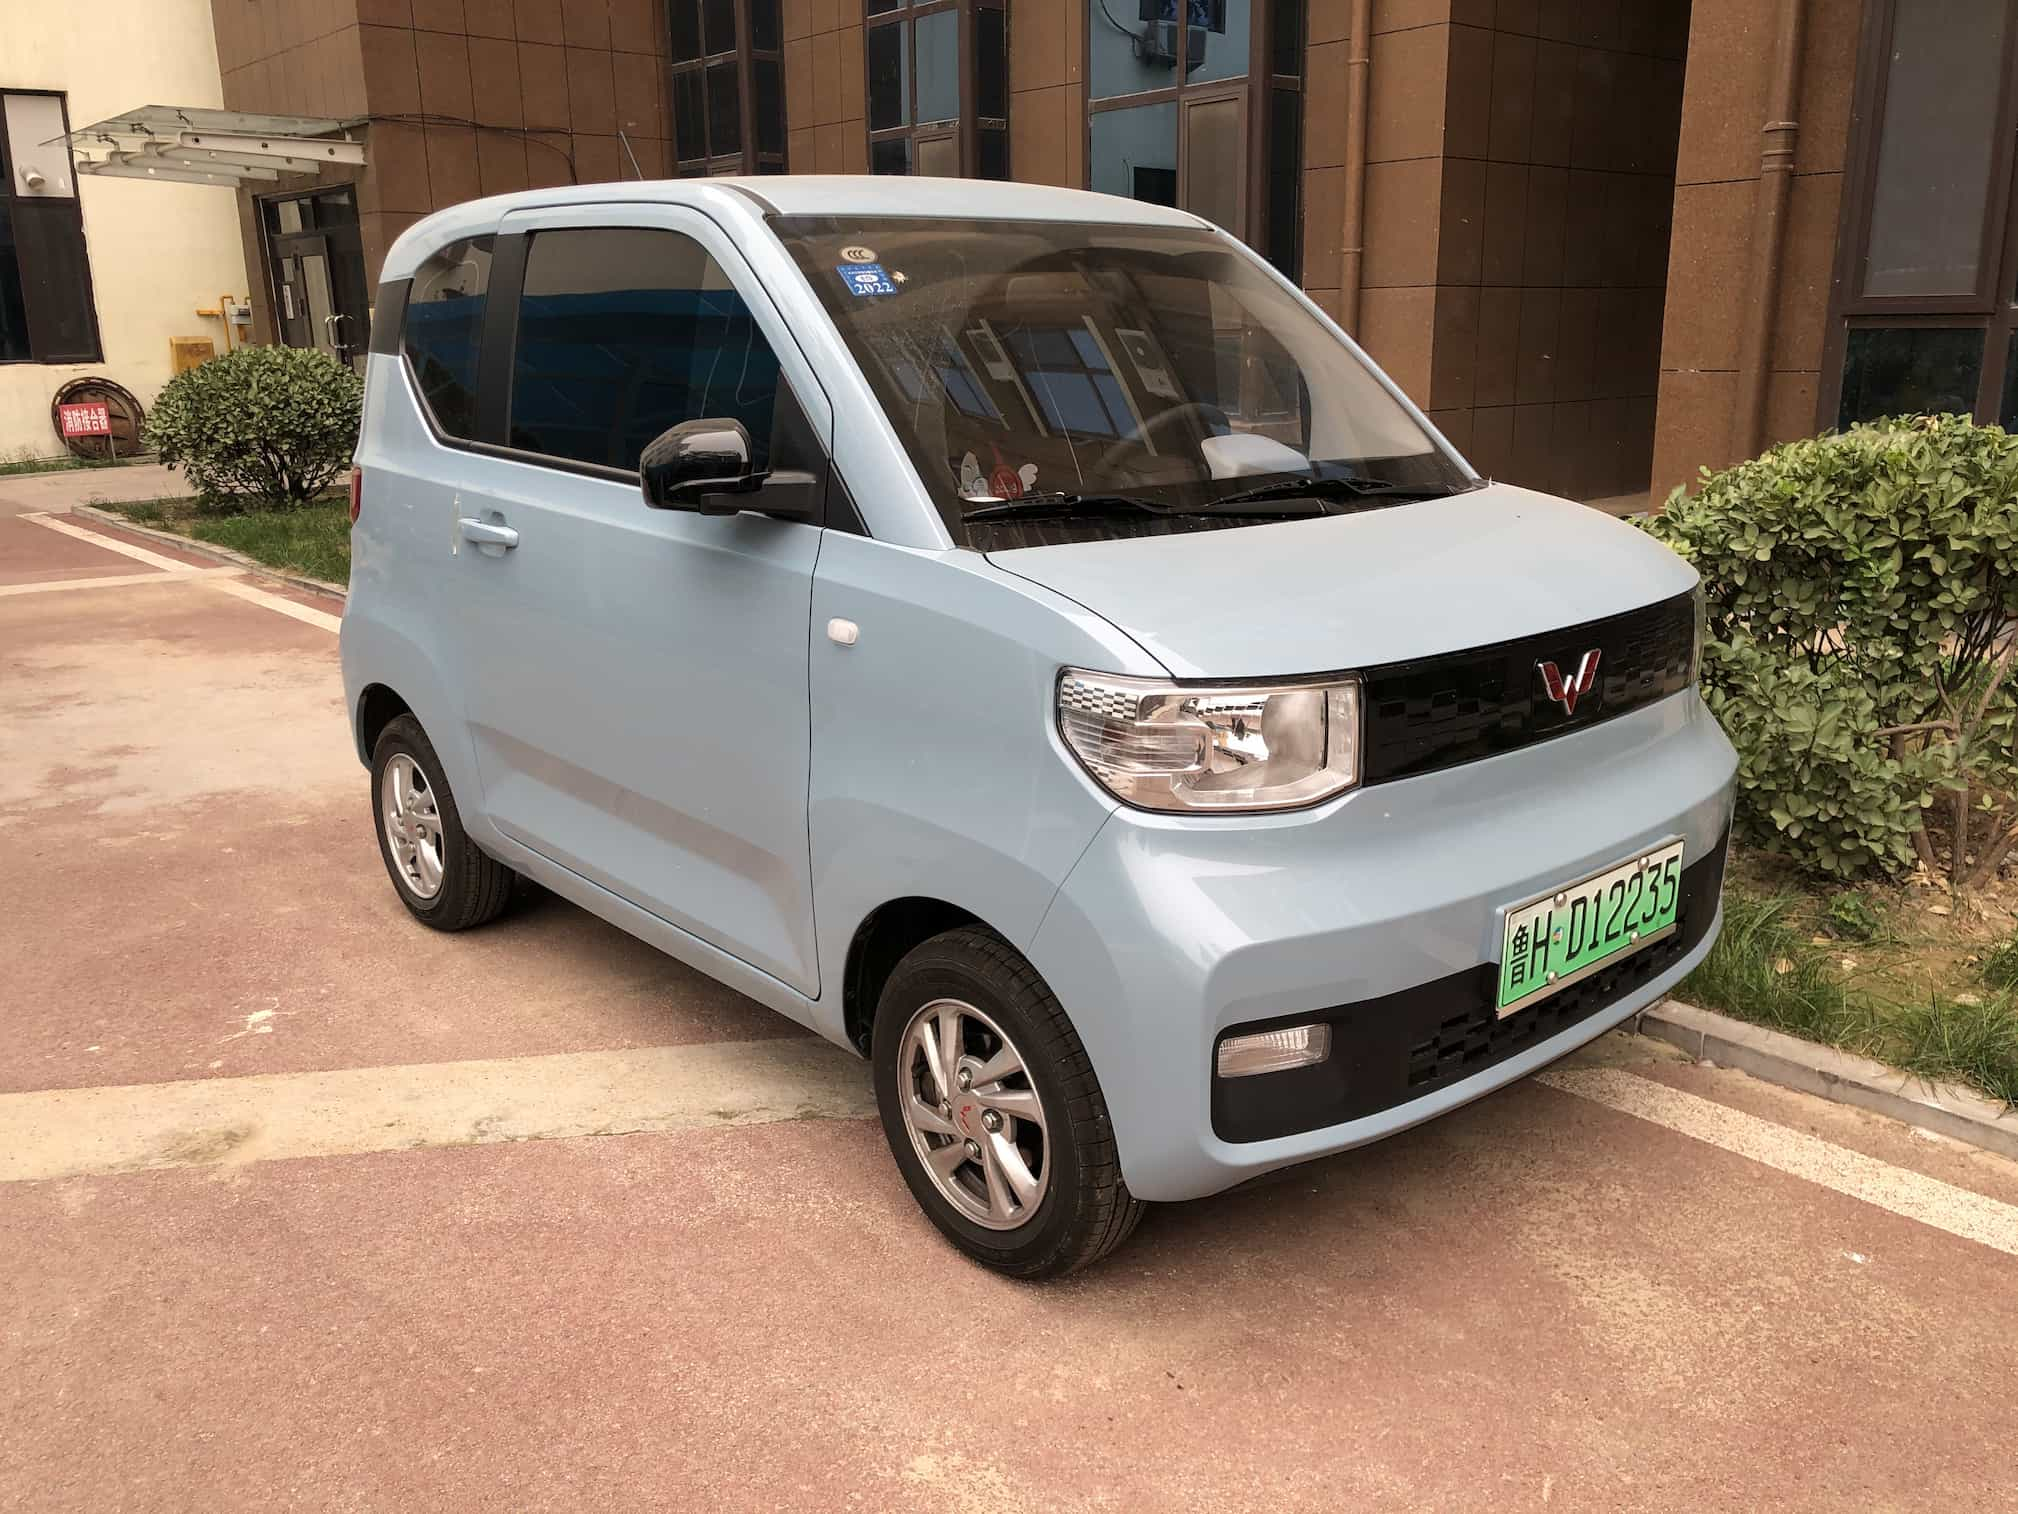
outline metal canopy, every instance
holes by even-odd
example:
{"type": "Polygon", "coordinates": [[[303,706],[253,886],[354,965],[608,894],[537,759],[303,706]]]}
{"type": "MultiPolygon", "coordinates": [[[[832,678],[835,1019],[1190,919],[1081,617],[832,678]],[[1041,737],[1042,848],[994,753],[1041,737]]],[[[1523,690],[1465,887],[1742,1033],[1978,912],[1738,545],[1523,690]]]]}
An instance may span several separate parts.
{"type": "Polygon", "coordinates": [[[352,133],[361,121],[147,105],[69,132],[67,140],[78,173],[232,187],[279,179],[281,175],[314,174],[331,165],[361,165],[366,161],[364,145],[352,133]]]}

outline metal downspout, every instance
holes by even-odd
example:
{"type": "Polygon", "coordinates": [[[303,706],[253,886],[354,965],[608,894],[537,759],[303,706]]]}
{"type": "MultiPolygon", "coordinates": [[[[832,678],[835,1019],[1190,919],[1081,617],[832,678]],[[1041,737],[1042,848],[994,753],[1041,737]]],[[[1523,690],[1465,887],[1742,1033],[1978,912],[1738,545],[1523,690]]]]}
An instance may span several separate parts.
{"type": "Polygon", "coordinates": [[[1339,281],[1340,324],[1357,339],[1360,334],[1360,304],[1364,242],[1364,210],[1368,141],[1369,79],[1372,0],[1353,0],[1347,74],[1345,164],[1339,281]]]}
{"type": "Polygon", "coordinates": [[[1754,456],[1765,444],[1771,360],[1771,337],[1777,313],[1787,221],[1799,133],[1796,116],[1806,17],[1806,0],[1781,0],[1763,141],[1761,171],[1754,207],[1751,263],[1747,285],[1750,297],[1741,328],[1738,373],[1731,432],[1733,462],[1754,456]]]}

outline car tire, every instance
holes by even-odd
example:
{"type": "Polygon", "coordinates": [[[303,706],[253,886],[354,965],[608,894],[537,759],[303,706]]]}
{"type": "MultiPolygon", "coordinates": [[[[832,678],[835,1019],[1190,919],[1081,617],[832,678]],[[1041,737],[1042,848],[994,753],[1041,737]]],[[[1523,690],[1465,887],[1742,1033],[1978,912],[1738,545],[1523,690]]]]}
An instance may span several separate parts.
{"type": "Polygon", "coordinates": [[[438,756],[419,722],[403,714],[387,724],[374,746],[371,768],[374,829],[386,869],[401,900],[418,921],[440,931],[459,931],[494,920],[510,903],[517,874],[483,852],[468,838],[438,756]]]}
{"type": "Polygon", "coordinates": [[[1029,1280],[1063,1275],[1095,1262],[1127,1239],[1146,1207],[1127,1190],[1104,1097],[1084,1047],[1064,1011],[1035,969],[998,935],[971,926],[938,935],[912,950],[891,973],[879,1000],[872,1041],[874,1079],[886,1139],[909,1188],[937,1229],[969,1257],[1003,1274],[1029,1280]]]}

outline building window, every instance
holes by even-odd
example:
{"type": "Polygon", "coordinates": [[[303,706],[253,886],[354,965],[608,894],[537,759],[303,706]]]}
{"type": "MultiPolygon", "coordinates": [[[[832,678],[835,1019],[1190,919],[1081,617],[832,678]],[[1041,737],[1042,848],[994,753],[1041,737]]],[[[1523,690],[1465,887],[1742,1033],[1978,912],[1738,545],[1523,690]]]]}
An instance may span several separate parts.
{"type": "Polygon", "coordinates": [[[96,363],[102,356],[73,162],[66,137],[69,128],[64,97],[57,93],[0,91],[0,174],[6,181],[0,197],[0,362],[96,363]]]}
{"type": "Polygon", "coordinates": [[[745,173],[784,173],[787,167],[780,0],[677,0],[668,7],[674,143],[678,174],[683,177],[745,173]]]}
{"type": "Polygon", "coordinates": [[[870,167],[875,173],[1008,179],[1008,46],[1006,12],[1002,0],[866,0],[864,42],[870,167]]]}
{"type": "Polygon", "coordinates": [[[1095,190],[1183,208],[1215,222],[1260,249],[1292,279],[1299,268],[1304,0],[1088,0],[1088,185],[1095,190]]]}
{"type": "Polygon", "coordinates": [[[1857,87],[1855,130],[1818,421],[1839,426],[1888,415],[1957,411],[2011,426],[2018,382],[2010,363],[2018,344],[2018,223],[2014,223],[2012,137],[2018,126],[2018,0],[1876,0],[1870,9],[1857,87]]]}

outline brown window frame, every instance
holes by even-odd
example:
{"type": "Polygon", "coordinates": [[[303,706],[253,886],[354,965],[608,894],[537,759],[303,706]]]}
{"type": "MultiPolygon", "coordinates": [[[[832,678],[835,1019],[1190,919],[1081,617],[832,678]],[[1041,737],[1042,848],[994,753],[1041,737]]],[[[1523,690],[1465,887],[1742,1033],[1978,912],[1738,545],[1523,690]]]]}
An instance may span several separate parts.
{"type": "Polygon", "coordinates": [[[958,140],[958,177],[981,178],[979,144],[982,130],[1000,131],[1003,150],[1003,181],[1011,178],[1008,134],[1009,130],[1010,0],[901,0],[872,14],[863,0],[864,127],[871,173],[877,144],[898,140],[908,143],[906,176],[916,174],[920,144],[958,140]],[[958,12],[958,116],[950,121],[909,122],[897,127],[870,128],[868,42],[872,33],[889,25],[902,27],[909,87],[907,107],[914,115],[919,76],[917,62],[917,21],[942,12],[958,12]],[[984,117],[978,115],[976,11],[995,8],[1003,14],[1004,115],[984,117]]]}
{"type": "Polygon", "coordinates": [[[1850,332],[1860,329],[1976,329],[1985,332],[1974,417],[1981,422],[1996,421],[2001,411],[2011,337],[2018,328],[2018,195],[2013,192],[2018,163],[2013,137],[2018,135],[2018,0],[2006,0],[2004,51],[1978,256],[1978,287],[1969,293],[1931,296],[1870,296],[1860,293],[1868,267],[1880,145],[1894,37],[1899,19],[1899,0],[1870,0],[1860,46],[1852,105],[1851,142],[1816,402],[1816,427],[1829,432],[1838,428],[1850,332]]]}
{"type": "MultiPolygon", "coordinates": [[[[1273,93],[1279,89],[1296,93],[1299,127],[1305,110],[1304,62],[1308,46],[1308,0],[1251,0],[1248,67],[1243,77],[1188,83],[1181,77],[1174,85],[1123,95],[1094,98],[1091,59],[1091,32],[1101,21],[1097,7],[1090,3],[1079,38],[1085,121],[1082,137],[1082,182],[1092,185],[1092,133],[1094,116],[1108,111],[1169,103],[1177,104],[1176,178],[1178,207],[1183,208],[1189,156],[1184,116],[1190,106],[1233,99],[1240,101],[1242,134],[1248,152],[1237,227],[1227,229],[1271,260],[1277,250],[1269,247],[1269,165],[1273,119],[1273,93]],[[1273,73],[1275,30],[1279,11],[1292,10],[1298,15],[1297,55],[1300,67],[1295,75],[1273,73]]],[[[1289,266],[1275,265],[1295,282],[1301,283],[1303,201],[1301,131],[1296,163],[1291,171],[1297,177],[1289,266]]],[[[1181,65],[1188,58],[1189,7],[1185,0],[1176,0],[1176,55],[1181,65]]]]}
{"type": "Polygon", "coordinates": [[[778,8],[778,47],[757,49],[752,42],[751,0],[732,0],[735,23],[735,44],[728,50],[707,53],[702,0],[673,0],[674,4],[694,5],[695,25],[703,51],[695,59],[677,60],[671,57],[670,31],[667,37],[669,126],[674,175],[681,178],[743,174],[781,174],[789,171],[789,123],[785,96],[783,44],[783,0],[765,0],[778,8]],[[678,139],[678,77],[692,73],[700,77],[702,126],[704,135],[711,129],[706,80],[710,69],[732,62],[737,66],[739,147],[734,152],[687,155],[678,139]],[[757,135],[756,64],[764,61],[776,68],[779,147],[776,151],[760,148],[757,135]]]}

